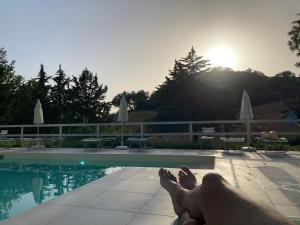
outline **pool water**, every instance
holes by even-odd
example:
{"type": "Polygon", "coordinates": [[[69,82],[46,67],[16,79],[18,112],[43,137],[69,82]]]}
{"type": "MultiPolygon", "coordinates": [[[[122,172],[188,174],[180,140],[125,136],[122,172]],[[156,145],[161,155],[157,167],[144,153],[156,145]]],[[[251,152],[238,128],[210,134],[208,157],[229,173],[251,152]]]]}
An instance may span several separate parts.
{"type": "Polygon", "coordinates": [[[94,165],[87,165],[83,162],[74,165],[70,164],[65,165],[41,164],[33,163],[24,165],[17,163],[8,163],[0,163],[0,221],[14,215],[21,213],[53,198],[64,194],[102,177],[116,170],[120,169],[120,167],[113,167],[94,165]]]}

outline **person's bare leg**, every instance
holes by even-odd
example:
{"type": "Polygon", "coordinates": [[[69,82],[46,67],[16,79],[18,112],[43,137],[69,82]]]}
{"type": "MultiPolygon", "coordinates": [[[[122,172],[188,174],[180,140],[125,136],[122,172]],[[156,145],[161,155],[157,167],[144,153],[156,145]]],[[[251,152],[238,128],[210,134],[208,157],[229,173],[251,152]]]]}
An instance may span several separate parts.
{"type": "Polygon", "coordinates": [[[170,171],[164,169],[160,169],[159,171],[160,181],[161,186],[166,189],[169,193],[171,197],[175,213],[179,216],[181,216],[183,213],[184,209],[182,206],[182,202],[184,189],[180,187],[175,176],[174,175],[170,173],[170,171]]]}
{"type": "MultiPolygon", "coordinates": [[[[194,207],[191,205],[196,202],[192,200],[192,196],[197,196],[193,192],[195,189],[193,191],[187,190],[181,187],[178,183],[174,175],[173,175],[167,170],[162,168],[159,170],[160,182],[162,187],[166,189],[169,193],[171,197],[175,213],[179,216],[181,216],[186,208],[187,209],[194,207]],[[185,206],[182,204],[186,204],[185,206]]],[[[203,221],[203,217],[201,215],[201,210],[194,211],[197,212],[193,217],[199,221],[203,221]],[[196,215],[198,217],[194,217],[196,215]]],[[[197,205],[198,203],[198,199],[196,199],[197,205]]],[[[199,195],[198,192],[197,195],[199,195]]]]}
{"type": "Polygon", "coordinates": [[[227,182],[223,177],[218,174],[208,174],[203,177],[202,185],[197,188],[199,192],[194,194],[195,196],[187,195],[185,197],[185,202],[182,207],[190,208],[191,214],[192,217],[196,216],[199,209],[200,209],[208,225],[216,225],[223,224],[234,225],[245,224],[245,222],[249,225],[259,225],[270,224],[274,225],[293,224],[292,222],[276,210],[270,207],[255,201],[240,193],[227,182]],[[196,196],[197,195],[198,195],[199,204],[191,203],[196,196]]]}
{"type": "Polygon", "coordinates": [[[177,214],[182,216],[183,209],[187,209],[190,213],[191,217],[200,222],[205,220],[207,225],[217,225],[222,224],[227,225],[236,225],[245,224],[245,220],[250,225],[271,224],[273,225],[294,224],[274,209],[255,202],[249,199],[235,190],[218,174],[208,174],[204,176],[202,184],[190,191],[183,189],[178,183],[171,180],[168,176],[169,172],[161,168],[160,172],[161,184],[170,194],[177,214]]]}
{"type": "Polygon", "coordinates": [[[178,174],[179,180],[179,184],[184,188],[190,190],[194,189],[197,185],[197,181],[195,176],[187,167],[183,166],[179,172],[178,174]]]}

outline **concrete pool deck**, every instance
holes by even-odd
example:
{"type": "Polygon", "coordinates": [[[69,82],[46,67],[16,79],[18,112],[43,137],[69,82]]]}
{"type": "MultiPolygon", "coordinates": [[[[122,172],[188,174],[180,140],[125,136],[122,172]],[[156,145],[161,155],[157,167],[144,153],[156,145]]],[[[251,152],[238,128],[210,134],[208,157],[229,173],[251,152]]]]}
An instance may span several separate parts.
{"type": "MultiPolygon", "coordinates": [[[[0,224],[13,225],[118,225],[169,225],[176,217],[173,211],[168,193],[160,187],[157,168],[127,167],[59,197],[45,203],[22,214],[12,217],[7,220],[0,222],[0,224]]],[[[262,202],[276,208],[286,216],[300,218],[300,153],[289,152],[287,156],[279,155],[266,155],[258,153],[247,153],[243,155],[235,153],[225,154],[219,151],[215,152],[194,150],[174,150],[170,149],[154,150],[150,149],[143,152],[133,152],[106,150],[90,154],[117,154],[178,155],[188,155],[192,156],[201,155],[215,155],[214,169],[194,169],[198,180],[201,181],[202,176],[208,172],[217,172],[224,176],[231,184],[262,202]]],[[[34,151],[47,154],[58,153],[83,153],[82,149],[50,149],[34,151]]],[[[25,152],[20,149],[15,149],[8,152],[25,152]]],[[[178,170],[172,167],[171,171],[177,174],[178,170]]],[[[29,155],[33,152],[27,151],[29,155]]]]}

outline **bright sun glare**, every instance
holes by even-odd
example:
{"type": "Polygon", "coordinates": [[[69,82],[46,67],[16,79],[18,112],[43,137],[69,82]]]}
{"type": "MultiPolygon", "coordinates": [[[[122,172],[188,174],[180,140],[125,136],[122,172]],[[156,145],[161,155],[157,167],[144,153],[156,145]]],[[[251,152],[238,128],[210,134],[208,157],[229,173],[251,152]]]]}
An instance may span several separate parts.
{"type": "Polygon", "coordinates": [[[234,53],[230,48],[224,47],[215,47],[208,51],[208,52],[206,55],[206,59],[210,60],[210,64],[215,67],[225,67],[234,68],[236,65],[236,57],[234,53]]]}

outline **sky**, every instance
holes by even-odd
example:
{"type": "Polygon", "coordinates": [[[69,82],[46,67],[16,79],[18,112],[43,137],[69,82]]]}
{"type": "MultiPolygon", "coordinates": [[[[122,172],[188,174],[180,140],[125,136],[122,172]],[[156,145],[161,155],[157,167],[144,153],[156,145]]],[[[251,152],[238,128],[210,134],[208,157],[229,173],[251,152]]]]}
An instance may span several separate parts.
{"type": "Polygon", "coordinates": [[[0,34],[0,47],[6,48],[9,59],[16,60],[15,71],[28,79],[36,77],[42,62],[48,75],[54,75],[60,63],[68,75],[79,75],[83,69],[87,68],[98,75],[100,83],[108,84],[108,99],[121,92],[143,90],[152,91],[163,81],[174,64],[174,60],[186,56],[192,45],[196,49],[197,54],[212,61],[213,66],[220,64],[231,67],[236,70],[243,70],[250,68],[260,71],[270,76],[285,70],[291,70],[299,75],[299,71],[294,66],[297,59],[290,51],[287,44],[288,38],[287,33],[291,26],[291,22],[297,19],[296,14],[300,12],[300,0],[157,0],[10,0],[0,0],[0,19],[1,23],[0,34]]]}

